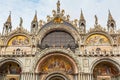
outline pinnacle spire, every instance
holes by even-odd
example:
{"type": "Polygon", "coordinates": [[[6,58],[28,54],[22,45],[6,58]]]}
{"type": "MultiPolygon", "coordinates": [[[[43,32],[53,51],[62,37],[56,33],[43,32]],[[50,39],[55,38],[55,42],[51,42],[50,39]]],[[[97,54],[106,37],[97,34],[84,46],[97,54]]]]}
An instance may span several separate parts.
{"type": "Polygon", "coordinates": [[[84,17],[82,10],[81,8],[80,20],[85,20],[84,17]]]}
{"type": "Polygon", "coordinates": [[[114,20],[110,11],[109,9],[108,20],[114,20]]]}
{"type": "Polygon", "coordinates": [[[8,18],[6,22],[11,23],[11,10],[8,17],[8,18]]]}
{"type": "Polygon", "coordinates": [[[60,0],[58,0],[57,5],[57,13],[60,13],[60,0]]]}
{"type": "Polygon", "coordinates": [[[35,15],[32,22],[37,22],[37,11],[35,11],[35,15]]]}

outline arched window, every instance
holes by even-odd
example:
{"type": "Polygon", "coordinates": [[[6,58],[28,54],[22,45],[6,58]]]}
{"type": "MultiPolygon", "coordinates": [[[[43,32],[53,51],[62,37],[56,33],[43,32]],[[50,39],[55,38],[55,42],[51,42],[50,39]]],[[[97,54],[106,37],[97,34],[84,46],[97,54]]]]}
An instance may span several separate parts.
{"type": "Polygon", "coordinates": [[[76,47],[75,41],[73,37],[71,36],[72,35],[64,31],[59,30],[55,30],[55,31],[50,32],[47,34],[45,36],[42,40],[41,43],[40,48],[45,49],[43,48],[56,47],[69,48],[72,50],[74,50],[76,47]]]}

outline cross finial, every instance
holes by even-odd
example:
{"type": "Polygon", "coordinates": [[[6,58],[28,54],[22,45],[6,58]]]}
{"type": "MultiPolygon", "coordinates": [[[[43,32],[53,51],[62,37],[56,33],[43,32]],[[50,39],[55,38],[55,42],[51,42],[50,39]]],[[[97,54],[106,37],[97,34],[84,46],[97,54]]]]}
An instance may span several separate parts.
{"type": "Polygon", "coordinates": [[[35,10],[35,15],[37,15],[37,10],[35,10]]]}
{"type": "Polygon", "coordinates": [[[11,15],[11,11],[9,11],[10,16],[11,15]]]}
{"type": "Polygon", "coordinates": [[[60,13],[60,0],[58,0],[57,5],[57,13],[60,13]]]}

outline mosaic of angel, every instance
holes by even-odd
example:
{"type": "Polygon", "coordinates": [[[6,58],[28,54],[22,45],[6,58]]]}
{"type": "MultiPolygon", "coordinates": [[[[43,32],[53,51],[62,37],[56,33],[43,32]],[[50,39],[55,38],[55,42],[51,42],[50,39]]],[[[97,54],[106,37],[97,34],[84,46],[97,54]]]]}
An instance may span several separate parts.
{"type": "Polygon", "coordinates": [[[91,36],[86,40],[86,44],[89,45],[110,45],[110,41],[109,40],[106,36],[99,34],[95,34],[91,36]]]}
{"type": "Polygon", "coordinates": [[[73,69],[71,65],[67,59],[66,61],[66,59],[59,56],[54,56],[50,57],[50,58],[46,60],[41,69],[43,69],[40,71],[44,72],[55,71],[57,70],[58,71],[63,71],[67,73],[72,73],[73,71],[73,69]]]}
{"type": "Polygon", "coordinates": [[[8,45],[11,46],[11,45],[14,46],[20,45],[18,46],[22,45],[21,46],[30,44],[29,43],[29,39],[27,37],[23,36],[17,36],[13,37],[9,42],[8,45]]]}

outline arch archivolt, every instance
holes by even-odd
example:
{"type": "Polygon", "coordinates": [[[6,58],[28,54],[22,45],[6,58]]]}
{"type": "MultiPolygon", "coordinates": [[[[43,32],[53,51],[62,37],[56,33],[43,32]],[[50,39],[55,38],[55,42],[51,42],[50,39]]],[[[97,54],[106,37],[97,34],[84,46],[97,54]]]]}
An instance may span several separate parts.
{"type": "Polygon", "coordinates": [[[120,65],[118,61],[117,63],[117,60],[113,58],[98,58],[94,60],[91,64],[90,69],[91,71],[89,72],[93,73],[93,71],[97,64],[98,64],[105,61],[108,62],[109,62],[116,66],[119,70],[120,73],[120,65]]]}
{"type": "Polygon", "coordinates": [[[21,68],[23,72],[24,67],[22,61],[21,61],[17,58],[4,58],[0,60],[0,66],[4,65],[4,63],[11,62],[17,63],[21,68]]]}
{"type": "Polygon", "coordinates": [[[47,49],[37,53],[37,54],[33,62],[33,71],[38,72],[39,66],[39,65],[43,60],[52,55],[58,55],[63,56],[70,60],[70,61],[72,64],[73,66],[74,64],[74,72],[77,73],[79,73],[77,72],[81,69],[80,66],[79,62],[77,58],[77,54],[76,56],[72,51],[63,49],[58,49],[60,48],[56,49],[58,48],[55,48],[51,49],[47,49]],[[47,55],[47,56],[46,57],[46,55],[47,55]],[[69,55],[69,56],[68,57],[68,55],[69,55]],[[44,58],[43,59],[43,57],[44,57],[44,58]]]}
{"type": "MultiPolygon", "coordinates": [[[[46,34],[52,31],[57,30],[62,30],[67,32],[70,33],[77,43],[80,39],[80,37],[78,32],[72,28],[64,24],[54,25],[56,24],[52,25],[44,26],[43,27],[40,31],[37,37],[37,38],[40,42],[41,44],[41,41],[46,34]]],[[[74,26],[73,25],[73,27],[74,27],[74,26]]]]}

